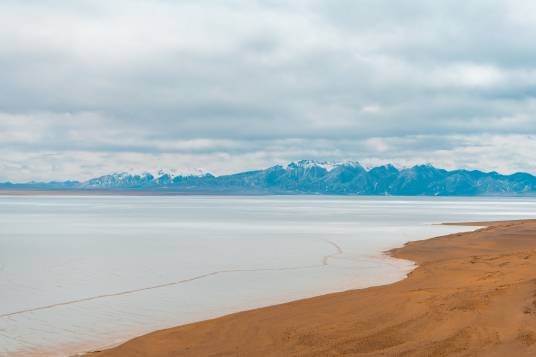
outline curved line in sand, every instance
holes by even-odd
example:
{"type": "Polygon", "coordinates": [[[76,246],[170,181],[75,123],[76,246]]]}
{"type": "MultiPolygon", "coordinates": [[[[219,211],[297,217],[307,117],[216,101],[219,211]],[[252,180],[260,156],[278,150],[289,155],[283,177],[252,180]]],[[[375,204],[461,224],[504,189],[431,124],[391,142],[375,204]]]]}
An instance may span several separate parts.
{"type": "Polygon", "coordinates": [[[343,250],[342,249],[339,245],[334,242],[329,240],[326,240],[324,241],[331,245],[335,248],[335,253],[328,255],[324,256],[322,261],[322,265],[325,266],[329,265],[328,264],[328,260],[331,258],[333,258],[338,255],[342,255],[343,254],[343,250]]]}
{"type": "Polygon", "coordinates": [[[270,268],[248,269],[233,269],[216,271],[199,275],[189,278],[177,281],[140,288],[113,293],[105,294],[58,303],[32,308],[26,309],[4,314],[0,314],[0,318],[6,318],[17,315],[27,313],[63,306],[105,298],[122,296],[145,291],[173,286],[182,284],[221,274],[229,273],[246,272],[280,271],[284,271],[324,267],[328,265],[328,260],[344,253],[341,247],[332,241],[328,240],[323,240],[335,248],[335,253],[323,256],[321,264],[305,266],[270,268]]]}

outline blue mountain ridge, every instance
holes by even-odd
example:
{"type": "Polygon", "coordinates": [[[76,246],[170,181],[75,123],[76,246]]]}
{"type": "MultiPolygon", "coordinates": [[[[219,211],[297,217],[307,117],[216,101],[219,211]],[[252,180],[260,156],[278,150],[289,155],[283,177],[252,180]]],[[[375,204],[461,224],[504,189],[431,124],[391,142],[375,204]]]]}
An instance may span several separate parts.
{"type": "Polygon", "coordinates": [[[321,194],[344,195],[403,195],[448,196],[511,195],[536,195],[536,177],[527,173],[517,173],[510,175],[502,175],[496,172],[489,172],[462,170],[447,171],[428,165],[417,165],[410,168],[399,169],[392,165],[379,166],[367,170],[357,162],[332,163],[306,160],[301,160],[285,165],[277,165],[266,169],[219,176],[210,174],[177,176],[166,173],[155,175],[147,173],[139,175],[124,173],[117,173],[94,178],[83,182],[71,181],[16,183],[0,183],[0,189],[74,190],[101,191],[141,191],[218,194],[321,194]]]}

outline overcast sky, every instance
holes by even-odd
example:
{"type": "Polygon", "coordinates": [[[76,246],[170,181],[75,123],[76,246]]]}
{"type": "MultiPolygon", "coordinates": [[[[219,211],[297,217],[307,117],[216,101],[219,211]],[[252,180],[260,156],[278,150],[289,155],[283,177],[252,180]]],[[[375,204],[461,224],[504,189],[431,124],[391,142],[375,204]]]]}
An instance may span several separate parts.
{"type": "Polygon", "coordinates": [[[270,1],[170,1],[96,0],[88,1],[2,0],[0,4],[0,181],[83,179],[115,171],[172,168],[187,172],[199,168],[218,174],[258,168],[297,159],[356,160],[368,165],[392,162],[401,166],[427,162],[445,168],[474,168],[504,172],[525,171],[536,172],[536,2],[479,0],[417,1],[348,0],[270,1]]]}

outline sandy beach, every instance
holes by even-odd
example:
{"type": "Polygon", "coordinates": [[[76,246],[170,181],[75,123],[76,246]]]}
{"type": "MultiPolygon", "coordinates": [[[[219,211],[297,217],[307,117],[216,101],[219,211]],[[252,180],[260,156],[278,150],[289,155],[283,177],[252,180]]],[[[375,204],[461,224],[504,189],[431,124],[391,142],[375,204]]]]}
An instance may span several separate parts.
{"type": "Polygon", "coordinates": [[[112,349],[90,354],[97,357],[142,356],[534,356],[536,352],[536,220],[465,223],[485,227],[473,232],[454,234],[410,243],[387,252],[397,258],[413,260],[419,265],[405,280],[389,285],[326,295],[279,305],[234,314],[215,319],[154,332],[134,339],[112,349]]]}

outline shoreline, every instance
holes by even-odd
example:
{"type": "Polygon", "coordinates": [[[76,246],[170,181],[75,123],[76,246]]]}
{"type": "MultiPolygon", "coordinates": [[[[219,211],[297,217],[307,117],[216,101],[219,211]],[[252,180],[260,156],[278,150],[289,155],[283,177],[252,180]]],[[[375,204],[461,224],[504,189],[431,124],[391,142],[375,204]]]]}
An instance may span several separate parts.
{"type": "Polygon", "coordinates": [[[326,356],[389,356],[402,355],[415,356],[436,355],[451,356],[468,354],[487,356],[516,355],[534,355],[536,351],[536,220],[517,220],[513,221],[452,223],[447,225],[483,226],[475,231],[451,234],[408,243],[385,252],[394,258],[412,260],[417,266],[402,280],[391,284],[334,293],[236,313],[217,318],[156,331],[133,339],[107,350],[87,352],[85,356],[96,357],[148,356],[197,356],[210,355],[233,356],[326,356]]]}
{"type": "Polygon", "coordinates": [[[274,191],[195,191],[135,189],[54,189],[32,188],[0,188],[0,196],[96,196],[172,196],[202,196],[241,197],[299,196],[320,197],[386,197],[403,199],[406,198],[441,198],[448,199],[457,198],[461,199],[466,198],[488,198],[513,199],[534,198],[536,194],[493,194],[471,195],[426,195],[392,194],[388,195],[378,194],[347,194],[325,193],[274,191]]]}
{"type": "MultiPolygon", "coordinates": [[[[401,271],[399,277],[389,282],[377,282],[368,284],[364,287],[348,287],[343,289],[333,290],[328,290],[307,296],[303,297],[286,298],[282,301],[265,304],[244,309],[239,309],[229,312],[202,319],[195,320],[168,327],[163,327],[155,330],[142,333],[138,336],[129,337],[121,340],[96,347],[92,349],[63,356],[61,357],[75,357],[84,356],[91,357],[119,346],[133,339],[150,334],[156,331],[166,330],[180,326],[184,326],[222,318],[229,315],[252,311],[295,302],[303,300],[311,299],[328,295],[342,293],[350,291],[358,290],[387,285],[406,279],[417,266],[413,261],[407,259],[395,258],[389,252],[392,248],[379,250],[376,259],[385,260],[392,260],[393,262],[404,261],[411,263],[412,267],[401,271]]],[[[324,265],[327,265],[325,259],[333,256],[339,254],[340,247],[336,246],[336,252],[323,257],[324,265]]],[[[328,241],[329,244],[336,245],[332,242],[328,241]]],[[[437,225],[443,225],[441,223],[437,225]]]]}

